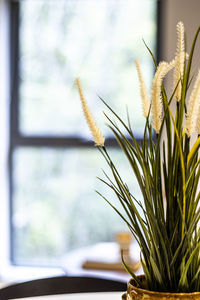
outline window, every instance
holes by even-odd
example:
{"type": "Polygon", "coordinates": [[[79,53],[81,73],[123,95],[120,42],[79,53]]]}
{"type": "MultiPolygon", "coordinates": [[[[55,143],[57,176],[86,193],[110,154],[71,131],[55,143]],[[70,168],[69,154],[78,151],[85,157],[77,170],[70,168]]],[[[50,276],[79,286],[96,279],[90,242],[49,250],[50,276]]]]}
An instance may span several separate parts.
{"type": "Polygon", "coordinates": [[[130,181],[136,196],[140,196],[136,182],[132,174],[127,175],[126,162],[119,159],[120,152],[105,125],[105,120],[101,112],[105,108],[96,94],[101,96],[118,111],[122,112],[125,118],[127,104],[136,133],[139,139],[144,124],[141,109],[137,75],[134,65],[134,58],[138,57],[149,88],[153,74],[153,64],[142,41],[142,37],[155,54],[157,29],[156,18],[157,2],[152,0],[45,0],[27,0],[25,1],[11,1],[11,89],[12,93],[10,117],[11,126],[10,135],[10,203],[12,263],[20,265],[58,266],[61,257],[71,250],[98,242],[113,240],[117,231],[126,229],[118,216],[93,190],[109,193],[94,175],[102,176],[101,169],[105,167],[105,162],[90,140],[89,132],[82,115],[79,99],[74,83],[75,76],[79,76],[82,80],[86,97],[98,123],[106,137],[107,143],[121,171],[130,181]]]}

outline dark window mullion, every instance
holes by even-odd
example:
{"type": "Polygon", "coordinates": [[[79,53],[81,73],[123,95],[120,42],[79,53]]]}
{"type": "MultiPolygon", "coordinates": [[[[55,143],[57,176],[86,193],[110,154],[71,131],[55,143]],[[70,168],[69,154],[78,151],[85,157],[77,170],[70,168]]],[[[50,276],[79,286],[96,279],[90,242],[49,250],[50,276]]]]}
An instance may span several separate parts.
{"type": "Polygon", "coordinates": [[[19,98],[19,25],[20,21],[19,12],[19,3],[16,1],[11,1],[10,4],[10,79],[11,77],[10,84],[10,92],[11,90],[10,98],[11,104],[10,117],[10,137],[12,140],[12,137],[16,135],[19,131],[19,104],[18,106],[19,98]]]}
{"type": "Polygon", "coordinates": [[[13,262],[13,254],[14,249],[13,244],[13,240],[14,236],[12,220],[13,214],[13,203],[12,199],[13,183],[13,156],[14,146],[12,142],[13,138],[18,134],[19,125],[18,102],[19,92],[18,94],[19,88],[19,30],[19,24],[20,20],[19,15],[19,3],[16,1],[10,1],[9,3],[10,7],[10,134],[9,139],[10,137],[9,158],[9,218],[10,240],[10,257],[13,262]]]}
{"type": "MultiPolygon", "coordinates": [[[[19,147],[17,146],[30,147],[81,147],[87,147],[94,146],[94,142],[91,140],[84,139],[79,137],[68,137],[70,136],[64,137],[60,137],[40,136],[21,136],[17,135],[13,137],[12,142],[12,148],[19,147]]],[[[114,137],[108,137],[107,139],[106,137],[105,145],[109,147],[116,147],[119,145],[114,137]]],[[[140,142],[140,139],[136,140],[140,142]]]]}

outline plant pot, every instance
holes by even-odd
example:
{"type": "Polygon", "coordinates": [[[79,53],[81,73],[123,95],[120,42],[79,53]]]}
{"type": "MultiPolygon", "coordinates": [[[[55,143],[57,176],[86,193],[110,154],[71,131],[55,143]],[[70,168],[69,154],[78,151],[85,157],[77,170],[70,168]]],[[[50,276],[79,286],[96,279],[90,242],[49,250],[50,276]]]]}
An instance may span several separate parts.
{"type": "MultiPolygon", "coordinates": [[[[123,294],[122,299],[125,300],[157,300],[161,299],[162,300],[172,300],[176,299],[177,300],[184,300],[188,299],[199,300],[200,298],[200,292],[188,293],[174,293],[160,292],[156,292],[138,288],[135,286],[134,285],[134,280],[132,279],[128,282],[128,286],[127,293],[123,294]]],[[[145,282],[145,279],[143,275],[138,277],[141,278],[139,279],[143,282],[145,282]]]]}

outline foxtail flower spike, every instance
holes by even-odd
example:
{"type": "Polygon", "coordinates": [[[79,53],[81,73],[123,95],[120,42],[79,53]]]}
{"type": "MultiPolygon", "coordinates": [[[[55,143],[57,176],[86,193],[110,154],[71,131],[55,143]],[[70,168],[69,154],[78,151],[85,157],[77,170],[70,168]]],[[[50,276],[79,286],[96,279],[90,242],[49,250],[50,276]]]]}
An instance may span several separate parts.
{"type": "Polygon", "coordinates": [[[170,63],[164,62],[160,62],[155,73],[152,85],[151,100],[151,107],[152,121],[152,125],[158,135],[162,122],[162,104],[161,91],[162,83],[163,79],[166,75],[175,65],[176,61],[174,60],[170,63]]]}
{"type": "Polygon", "coordinates": [[[89,128],[92,134],[95,144],[95,146],[99,146],[103,147],[104,145],[105,139],[102,134],[97,125],[90,111],[84,96],[83,93],[80,80],[79,78],[76,78],[76,83],[80,97],[80,98],[82,105],[83,112],[89,128]]]}
{"type": "Polygon", "coordinates": [[[189,101],[186,118],[186,134],[190,137],[192,133],[193,133],[197,130],[199,133],[200,131],[200,120],[199,116],[200,102],[200,70],[199,70],[191,95],[189,101]]]}
{"type": "Polygon", "coordinates": [[[196,131],[199,136],[200,134],[200,107],[199,105],[198,115],[196,125],[196,131]]]}
{"type": "Polygon", "coordinates": [[[187,59],[187,54],[185,53],[185,49],[184,30],[184,26],[182,22],[179,22],[177,25],[177,33],[178,37],[177,41],[176,58],[176,64],[174,70],[174,83],[173,85],[176,90],[174,95],[176,100],[179,101],[180,101],[181,97],[181,92],[182,86],[181,82],[183,78],[184,68],[185,59],[187,59]]]}
{"type": "Polygon", "coordinates": [[[150,102],[148,94],[147,88],[143,79],[140,66],[138,59],[135,60],[135,61],[140,85],[140,91],[142,102],[142,106],[144,117],[148,117],[150,106],[150,102]]]}

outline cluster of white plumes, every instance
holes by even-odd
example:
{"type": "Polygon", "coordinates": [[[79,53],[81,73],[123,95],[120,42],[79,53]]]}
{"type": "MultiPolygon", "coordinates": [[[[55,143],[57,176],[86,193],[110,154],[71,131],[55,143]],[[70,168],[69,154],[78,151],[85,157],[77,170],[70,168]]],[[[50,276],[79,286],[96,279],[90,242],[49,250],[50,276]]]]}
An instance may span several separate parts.
{"type": "MultiPolygon", "coordinates": [[[[175,58],[172,62],[168,63],[164,61],[160,62],[157,68],[153,79],[151,93],[151,99],[149,98],[148,91],[143,78],[140,65],[138,59],[135,60],[140,86],[140,91],[142,102],[143,113],[146,119],[151,113],[152,119],[152,126],[158,135],[160,130],[162,122],[163,115],[162,90],[163,79],[171,69],[174,69],[173,78],[174,97],[178,103],[181,99],[182,95],[182,87],[184,72],[185,62],[188,57],[187,53],[185,51],[185,39],[184,26],[182,22],[177,23],[177,48],[175,58]]],[[[188,103],[185,126],[185,130],[186,134],[190,137],[192,133],[196,132],[200,135],[200,71],[199,71],[188,103]]],[[[104,146],[105,139],[102,134],[97,125],[90,111],[86,101],[84,97],[79,78],[77,78],[76,81],[81,101],[84,114],[94,140],[96,146],[104,146]]]]}
{"type": "MultiPolygon", "coordinates": [[[[155,73],[152,86],[151,95],[151,102],[149,99],[147,89],[143,80],[140,67],[138,60],[136,60],[136,67],[140,84],[140,90],[142,101],[143,113],[146,118],[149,113],[149,109],[152,116],[152,126],[158,134],[162,123],[163,109],[161,94],[162,83],[164,78],[169,71],[174,68],[174,73],[173,75],[174,79],[173,83],[174,93],[174,97],[178,103],[181,100],[185,61],[189,57],[185,51],[184,28],[183,22],[179,22],[177,25],[177,33],[178,37],[177,42],[177,47],[175,59],[170,63],[164,61],[160,62],[155,73]]],[[[192,91],[190,97],[188,104],[186,117],[185,128],[186,134],[190,137],[192,133],[196,132],[200,135],[200,71],[199,71],[192,91]]]]}

